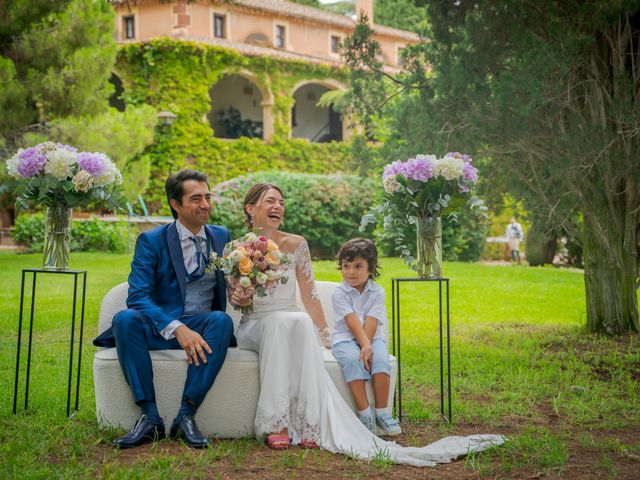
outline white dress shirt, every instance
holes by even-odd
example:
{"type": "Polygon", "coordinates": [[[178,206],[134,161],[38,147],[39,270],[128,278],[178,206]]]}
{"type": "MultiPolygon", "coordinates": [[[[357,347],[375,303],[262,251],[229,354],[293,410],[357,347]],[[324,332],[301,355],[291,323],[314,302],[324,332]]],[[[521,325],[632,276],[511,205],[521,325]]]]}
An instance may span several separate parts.
{"type": "Polygon", "coordinates": [[[344,281],[336,288],[332,296],[332,301],[336,322],[333,329],[332,340],[333,345],[345,341],[350,341],[355,339],[348,326],[345,320],[346,315],[354,312],[362,325],[364,325],[365,317],[369,316],[378,320],[378,326],[374,335],[374,339],[378,338],[388,342],[388,321],[385,303],[385,292],[383,288],[377,284],[370,278],[361,293],[355,288],[350,286],[344,281]]]}

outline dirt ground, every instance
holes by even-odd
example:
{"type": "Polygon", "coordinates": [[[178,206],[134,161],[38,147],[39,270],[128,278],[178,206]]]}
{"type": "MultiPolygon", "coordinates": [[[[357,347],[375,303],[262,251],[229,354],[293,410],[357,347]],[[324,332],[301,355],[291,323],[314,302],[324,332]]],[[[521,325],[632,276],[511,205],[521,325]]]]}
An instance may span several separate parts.
{"type": "MultiPolygon", "coordinates": [[[[521,479],[602,479],[607,478],[640,479],[640,455],[626,451],[620,452],[603,449],[601,441],[618,442],[625,444],[637,444],[640,440],[640,428],[623,431],[618,430],[602,431],[576,430],[569,442],[569,456],[563,467],[548,469],[530,469],[514,467],[505,472],[497,459],[489,460],[478,470],[473,468],[463,459],[431,468],[425,468],[369,463],[322,451],[313,451],[292,447],[286,451],[274,451],[257,442],[245,445],[242,454],[215,454],[205,451],[194,450],[172,441],[163,440],[155,446],[147,445],[132,449],[116,452],[105,442],[96,446],[95,459],[99,465],[115,461],[119,464],[147,465],[156,459],[168,456],[176,456],[177,471],[189,471],[191,463],[198,466],[199,478],[221,478],[226,479],[249,478],[253,479],[302,478],[306,480],[348,478],[387,479],[457,479],[461,480],[486,478],[521,479]],[[597,447],[584,447],[578,439],[580,434],[590,433],[597,447]]],[[[508,438],[530,426],[545,426],[554,431],[566,431],[550,406],[547,412],[539,411],[533,419],[505,419],[495,426],[457,423],[456,434],[465,435],[480,433],[502,433],[508,438]]],[[[405,423],[403,434],[395,439],[402,444],[426,445],[443,436],[435,426],[405,423]]],[[[222,450],[220,442],[216,440],[212,448],[222,450]]]]}

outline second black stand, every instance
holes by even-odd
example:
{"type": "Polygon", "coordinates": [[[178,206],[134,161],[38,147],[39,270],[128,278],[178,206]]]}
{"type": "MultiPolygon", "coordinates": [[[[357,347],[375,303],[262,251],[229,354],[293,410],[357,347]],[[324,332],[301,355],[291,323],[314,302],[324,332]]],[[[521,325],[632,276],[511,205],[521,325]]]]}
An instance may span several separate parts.
{"type": "Polygon", "coordinates": [[[401,338],[400,331],[401,305],[400,284],[407,282],[438,282],[439,314],[439,336],[440,370],[440,413],[445,422],[451,422],[451,375],[450,352],[450,323],[449,300],[449,278],[392,278],[392,352],[397,358],[398,365],[397,388],[395,399],[396,412],[400,421],[402,421],[402,388],[401,365],[401,338]],[[444,363],[445,357],[445,335],[446,337],[446,411],[445,415],[445,367],[444,363]],[[443,317],[446,318],[446,334],[443,328],[443,317]],[[445,288],[445,298],[443,310],[443,284],[445,288]]]}

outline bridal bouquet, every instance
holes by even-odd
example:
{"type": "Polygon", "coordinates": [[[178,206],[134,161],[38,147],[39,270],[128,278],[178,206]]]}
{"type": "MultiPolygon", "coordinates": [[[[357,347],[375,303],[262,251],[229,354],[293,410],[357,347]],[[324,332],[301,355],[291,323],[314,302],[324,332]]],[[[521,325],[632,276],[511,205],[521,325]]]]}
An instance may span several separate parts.
{"type": "Polygon", "coordinates": [[[381,217],[384,219],[383,238],[396,242],[396,248],[409,266],[418,272],[421,277],[433,276],[440,277],[442,273],[441,262],[441,216],[446,213],[455,216],[455,210],[467,200],[475,210],[487,210],[482,201],[470,194],[478,179],[476,168],[472,164],[472,158],[468,155],[457,152],[450,152],[440,159],[433,155],[418,155],[403,162],[399,160],[385,166],[382,177],[384,192],[380,203],[373,211],[362,217],[361,230],[381,217]],[[416,225],[417,235],[417,245],[415,254],[409,249],[406,234],[411,225],[416,225]]]}
{"type": "MultiPolygon", "coordinates": [[[[286,284],[288,277],[282,276],[290,261],[279,249],[276,243],[266,237],[250,232],[242,237],[227,244],[221,258],[214,257],[210,259],[210,265],[214,265],[223,271],[231,289],[240,293],[243,298],[252,300],[254,296],[264,297],[274,289],[278,283],[286,284]]],[[[245,313],[253,312],[253,302],[246,306],[240,306],[234,305],[235,310],[245,313]]]]}

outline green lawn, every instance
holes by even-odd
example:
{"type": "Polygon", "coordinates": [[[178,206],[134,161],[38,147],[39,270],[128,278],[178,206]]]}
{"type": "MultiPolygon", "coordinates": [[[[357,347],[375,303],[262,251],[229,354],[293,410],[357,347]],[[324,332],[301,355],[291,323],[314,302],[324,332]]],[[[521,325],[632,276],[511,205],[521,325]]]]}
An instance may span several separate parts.
{"type": "MultiPolygon", "coordinates": [[[[445,273],[451,280],[451,318],[453,393],[453,425],[437,423],[438,388],[437,288],[435,284],[402,284],[402,316],[403,404],[408,420],[428,423],[406,422],[401,444],[423,445],[445,434],[487,432],[506,434],[510,440],[504,447],[430,471],[446,473],[452,478],[543,475],[554,477],[590,478],[597,475],[626,478],[629,472],[640,471],[640,389],[640,340],[636,334],[613,340],[584,333],[585,307],[583,273],[556,269],[445,263],[445,273]]],[[[16,416],[11,414],[21,268],[38,267],[42,256],[0,252],[0,329],[5,333],[0,340],[0,384],[4,393],[0,408],[0,478],[36,478],[97,476],[107,478],[230,478],[243,475],[284,477],[309,476],[317,478],[330,469],[328,476],[373,477],[393,471],[404,478],[423,478],[419,470],[376,462],[368,464],[321,452],[300,451],[272,452],[252,440],[218,441],[207,452],[196,452],[168,441],[138,450],[136,455],[112,450],[107,444],[118,432],[96,428],[92,382],[92,339],[95,334],[101,297],[113,286],[127,279],[129,255],[72,253],[72,268],[88,269],[85,337],[82,364],[80,412],[71,422],[63,417],[66,394],[71,277],[39,276],[29,410],[16,416]]],[[[390,311],[390,277],[413,276],[398,259],[382,259],[383,275],[378,281],[387,291],[390,311]]],[[[315,269],[318,280],[340,280],[334,262],[316,262],[315,269]]]]}

